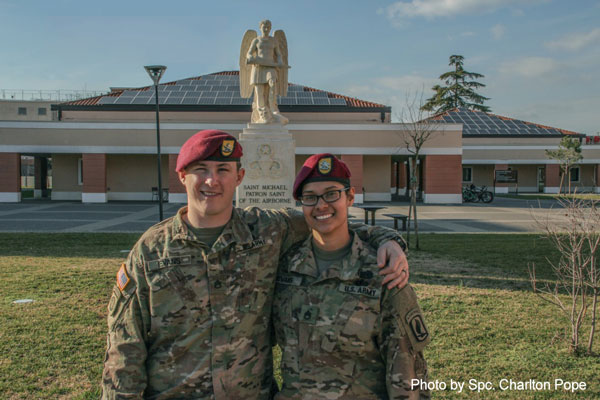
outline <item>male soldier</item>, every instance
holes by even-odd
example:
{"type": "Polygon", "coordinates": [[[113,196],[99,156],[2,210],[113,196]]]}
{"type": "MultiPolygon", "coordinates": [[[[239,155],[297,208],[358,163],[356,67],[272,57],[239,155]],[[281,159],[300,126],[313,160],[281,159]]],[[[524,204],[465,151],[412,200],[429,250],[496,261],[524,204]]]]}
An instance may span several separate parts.
{"type": "MultiPolygon", "coordinates": [[[[239,164],[243,149],[232,136],[223,131],[200,131],[183,144],[178,158],[176,171],[187,192],[188,206],[180,209],[176,215],[152,227],[141,236],[117,274],[117,282],[109,304],[107,349],[103,377],[103,399],[191,399],[268,399],[272,381],[271,343],[269,334],[271,306],[279,255],[309,234],[302,215],[291,210],[279,211],[251,208],[244,210],[233,208],[232,201],[235,190],[245,175],[239,164]]],[[[376,247],[383,241],[379,254],[383,260],[388,250],[393,256],[391,262],[407,267],[406,260],[397,243],[385,240],[397,235],[381,227],[377,231],[363,227],[356,232],[376,247]]],[[[405,284],[408,273],[389,275],[384,281],[405,284]]]]}

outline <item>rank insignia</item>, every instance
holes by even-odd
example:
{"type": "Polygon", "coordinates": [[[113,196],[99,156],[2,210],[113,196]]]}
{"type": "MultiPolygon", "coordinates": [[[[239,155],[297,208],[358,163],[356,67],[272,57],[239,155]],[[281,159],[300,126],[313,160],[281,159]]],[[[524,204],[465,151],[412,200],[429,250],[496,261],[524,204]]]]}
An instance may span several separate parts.
{"type": "Polygon", "coordinates": [[[330,157],[323,157],[325,158],[321,158],[318,162],[318,168],[319,172],[323,175],[326,175],[330,173],[332,169],[332,158],[330,157]]]}
{"type": "Polygon", "coordinates": [[[315,306],[303,305],[301,308],[299,316],[298,314],[299,322],[305,323],[313,325],[316,324],[317,319],[319,312],[319,308],[315,306]]]}
{"type": "Polygon", "coordinates": [[[125,288],[126,288],[130,281],[130,279],[127,274],[125,266],[125,263],[123,263],[117,273],[117,285],[122,292],[125,288]]]}
{"type": "Polygon", "coordinates": [[[225,139],[227,140],[223,140],[220,151],[221,151],[222,156],[226,157],[230,156],[233,152],[235,148],[235,140],[231,139],[225,139]]]}

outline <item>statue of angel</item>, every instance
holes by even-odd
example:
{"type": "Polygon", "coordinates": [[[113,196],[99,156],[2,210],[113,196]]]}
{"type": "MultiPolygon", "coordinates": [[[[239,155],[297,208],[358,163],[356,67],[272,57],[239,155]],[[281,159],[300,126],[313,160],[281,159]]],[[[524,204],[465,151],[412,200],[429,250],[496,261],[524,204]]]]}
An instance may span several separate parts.
{"type": "Polygon", "coordinates": [[[243,38],[240,53],[240,93],[242,98],[249,98],[254,93],[251,122],[264,124],[273,123],[287,124],[289,120],[280,114],[277,103],[277,96],[287,96],[288,81],[287,77],[289,68],[288,61],[287,41],[283,30],[278,30],[270,37],[271,24],[270,20],[262,20],[260,24],[260,36],[253,30],[247,30],[243,38]]]}

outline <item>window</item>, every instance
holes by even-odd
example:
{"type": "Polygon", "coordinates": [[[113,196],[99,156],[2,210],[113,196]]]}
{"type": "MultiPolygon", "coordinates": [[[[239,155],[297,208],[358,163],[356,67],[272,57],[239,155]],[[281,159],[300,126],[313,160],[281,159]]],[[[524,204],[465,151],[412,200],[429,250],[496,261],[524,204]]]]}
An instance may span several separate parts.
{"type": "Polygon", "coordinates": [[[45,108],[38,108],[38,115],[47,115],[47,109],[45,108]]]}
{"type": "Polygon", "coordinates": [[[573,167],[571,168],[570,169],[570,181],[573,182],[579,182],[580,168],[581,167],[573,167]]]}
{"type": "Polygon", "coordinates": [[[18,107],[18,115],[27,115],[27,108],[25,107],[18,107]]]}
{"type": "Polygon", "coordinates": [[[83,165],[82,158],[79,158],[78,161],[78,185],[83,185],[83,165]]]}
{"type": "Polygon", "coordinates": [[[462,170],[462,181],[465,182],[472,182],[472,167],[463,167],[462,170]]]}

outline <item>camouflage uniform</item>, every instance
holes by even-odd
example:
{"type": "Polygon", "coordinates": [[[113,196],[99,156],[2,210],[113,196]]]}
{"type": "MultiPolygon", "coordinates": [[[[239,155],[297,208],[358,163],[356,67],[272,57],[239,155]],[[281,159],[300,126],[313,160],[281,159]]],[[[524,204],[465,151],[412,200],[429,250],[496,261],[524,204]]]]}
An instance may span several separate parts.
{"type": "MultiPolygon", "coordinates": [[[[279,255],[294,243],[306,237],[308,233],[302,214],[292,211],[268,211],[257,209],[234,209],[230,220],[211,249],[196,239],[181,218],[188,211],[185,206],[175,216],[152,227],[138,241],[118,275],[118,281],[109,304],[107,349],[103,377],[103,399],[136,399],[140,398],[163,399],[268,399],[272,378],[272,358],[269,331],[272,299],[279,255]]],[[[383,242],[395,236],[391,231],[380,230],[372,239],[383,242]]]]}
{"type": "Polygon", "coordinates": [[[408,285],[402,289],[382,290],[381,284],[382,276],[378,275],[376,252],[354,235],[350,254],[324,271],[319,276],[310,238],[293,248],[283,256],[278,274],[273,313],[277,344],[282,348],[282,366],[283,388],[275,399],[406,399],[429,398],[429,393],[410,389],[411,378],[426,379],[427,373],[422,351],[430,339],[413,289],[408,285]]]}

